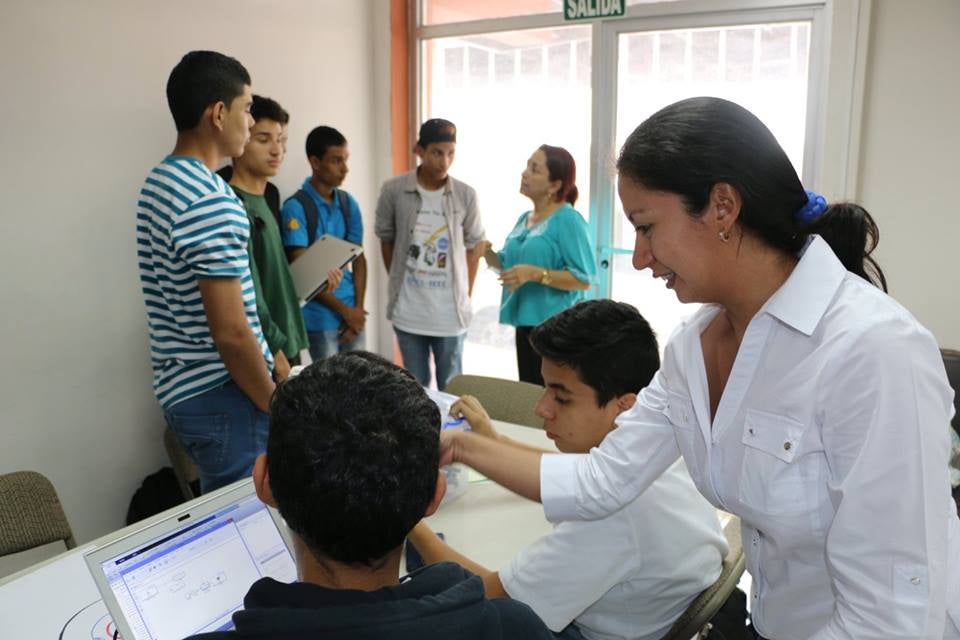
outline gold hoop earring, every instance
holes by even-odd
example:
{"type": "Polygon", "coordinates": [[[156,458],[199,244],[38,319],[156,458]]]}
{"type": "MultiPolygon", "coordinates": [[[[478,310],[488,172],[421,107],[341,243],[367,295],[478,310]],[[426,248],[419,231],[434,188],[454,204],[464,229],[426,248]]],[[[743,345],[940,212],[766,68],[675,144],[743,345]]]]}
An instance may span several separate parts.
{"type": "Polygon", "coordinates": [[[720,240],[725,243],[729,241],[731,236],[730,237],[730,233],[726,230],[720,230],[718,234],[720,240]]]}

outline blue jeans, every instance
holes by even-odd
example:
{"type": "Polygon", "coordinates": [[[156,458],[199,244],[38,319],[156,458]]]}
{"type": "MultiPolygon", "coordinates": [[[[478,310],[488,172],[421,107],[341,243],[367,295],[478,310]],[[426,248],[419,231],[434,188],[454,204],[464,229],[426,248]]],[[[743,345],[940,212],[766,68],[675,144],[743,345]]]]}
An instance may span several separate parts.
{"type": "Polygon", "coordinates": [[[335,329],[326,331],[312,332],[308,332],[309,346],[309,352],[313,361],[318,361],[337,353],[364,349],[365,341],[365,332],[361,332],[353,341],[343,344],[339,343],[339,330],[335,329]]]}
{"type": "Polygon", "coordinates": [[[457,336],[443,337],[427,336],[409,333],[394,327],[405,368],[425,387],[429,387],[430,379],[429,355],[432,350],[436,372],[437,389],[444,390],[451,379],[462,372],[462,356],[465,333],[457,336]]]}
{"type": "Polygon", "coordinates": [[[266,450],[269,420],[268,415],[257,408],[232,380],[222,386],[178,403],[164,412],[166,421],[180,443],[197,467],[202,494],[250,475],[256,456],[266,450]]]}

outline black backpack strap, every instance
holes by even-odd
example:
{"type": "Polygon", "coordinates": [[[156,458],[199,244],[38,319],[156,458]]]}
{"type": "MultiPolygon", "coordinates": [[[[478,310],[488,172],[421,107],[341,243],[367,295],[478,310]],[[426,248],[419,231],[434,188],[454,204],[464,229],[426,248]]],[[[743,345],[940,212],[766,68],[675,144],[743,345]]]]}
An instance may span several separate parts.
{"type": "Polygon", "coordinates": [[[279,191],[275,184],[267,182],[264,195],[267,203],[277,222],[278,227],[282,230],[282,219],[280,203],[280,196],[279,191]]]}
{"type": "Polygon", "coordinates": [[[344,237],[345,241],[348,238],[350,230],[350,222],[351,214],[349,204],[349,200],[347,192],[339,188],[337,192],[338,194],[340,207],[344,222],[345,233],[344,237]]]}
{"type": "Polygon", "coordinates": [[[307,225],[308,246],[312,245],[316,238],[316,233],[318,225],[318,218],[319,214],[316,204],[310,195],[301,188],[291,197],[295,200],[300,203],[303,209],[307,225]]]}

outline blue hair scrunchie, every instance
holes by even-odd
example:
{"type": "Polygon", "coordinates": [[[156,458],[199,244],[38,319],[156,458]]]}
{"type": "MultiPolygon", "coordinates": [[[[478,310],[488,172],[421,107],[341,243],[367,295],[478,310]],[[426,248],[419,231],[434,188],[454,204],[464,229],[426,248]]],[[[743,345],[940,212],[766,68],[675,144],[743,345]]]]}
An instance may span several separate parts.
{"type": "Polygon", "coordinates": [[[796,212],[795,217],[797,221],[804,225],[810,224],[820,216],[827,208],[827,202],[824,196],[814,191],[808,190],[806,192],[808,199],[807,203],[796,212]]]}

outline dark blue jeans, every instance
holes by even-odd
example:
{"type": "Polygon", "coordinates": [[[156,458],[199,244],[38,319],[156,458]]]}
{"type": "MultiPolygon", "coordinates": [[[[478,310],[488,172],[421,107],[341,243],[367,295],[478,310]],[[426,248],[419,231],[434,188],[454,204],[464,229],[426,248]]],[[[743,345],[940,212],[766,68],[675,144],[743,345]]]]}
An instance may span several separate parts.
{"type": "Polygon", "coordinates": [[[309,346],[309,350],[312,361],[318,361],[335,354],[348,351],[361,350],[365,349],[365,332],[361,332],[352,342],[340,344],[339,339],[340,335],[337,329],[325,331],[308,332],[309,346]]]}
{"type": "Polygon", "coordinates": [[[462,357],[465,334],[448,337],[436,337],[409,333],[394,327],[405,368],[425,387],[429,387],[430,381],[429,355],[432,350],[435,365],[437,388],[443,391],[451,379],[462,372],[462,357]]]}
{"type": "Polygon", "coordinates": [[[208,492],[250,475],[256,455],[265,452],[268,432],[268,415],[257,408],[234,382],[229,382],[222,386],[176,404],[165,412],[166,421],[180,443],[197,467],[202,493],[208,492]]]}

